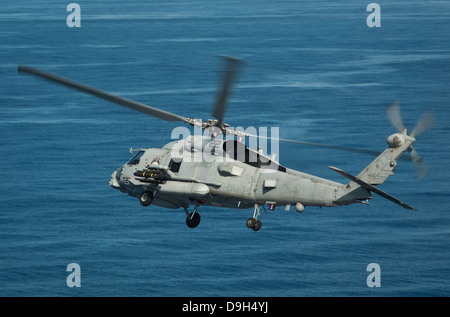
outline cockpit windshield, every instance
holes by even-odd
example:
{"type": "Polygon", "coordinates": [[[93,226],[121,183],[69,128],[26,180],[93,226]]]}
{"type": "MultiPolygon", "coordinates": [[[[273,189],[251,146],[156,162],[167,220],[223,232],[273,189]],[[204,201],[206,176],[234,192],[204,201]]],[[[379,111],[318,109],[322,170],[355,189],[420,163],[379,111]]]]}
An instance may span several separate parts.
{"type": "Polygon", "coordinates": [[[139,164],[140,160],[142,156],[145,152],[146,151],[139,151],[136,155],[132,157],[133,158],[129,160],[127,164],[130,165],[135,165],[139,164]]]}

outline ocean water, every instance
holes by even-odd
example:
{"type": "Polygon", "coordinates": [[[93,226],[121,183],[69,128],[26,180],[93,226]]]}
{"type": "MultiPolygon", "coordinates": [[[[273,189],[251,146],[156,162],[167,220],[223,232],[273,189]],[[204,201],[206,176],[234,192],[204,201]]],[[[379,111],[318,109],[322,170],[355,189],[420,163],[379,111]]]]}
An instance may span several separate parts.
{"type": "MultiPolygon", "coordinates": [[[[369,28],[366,23],[368,1],[204,1],[77,1],[81,8],[81,28],[68,28],[66,4],[45,0],[38,3],[20,0],[3,3],[0,15],[0,161],[2,168],[0,187],[0,296],[259,296],[280,297],[305,296],[449,296],[450,256],[449,166],[450,100],[450,3],[446,1],[377,1],[381,8],[381,28],[369,28]],[[395,132],[385,115],[385,107],[395,99],[401,103],[404,123],[411,130],[423,111],[430,108],[436,116],[437,127],[418,138],[415,147],[431,170],[427,178],[418,183],[411,162],[399,161],[396,174],[379,187],[418,209],[412,213],[376,195],[370,204],[331,208],[308,208],[301,214],[281,208],[261,214],[262,228],[258,233],[246,228],[245,223],[253,211],[200,207],[201,223],[195,230],[186,227],[184,211],[141,206],[138,201],[108,186],[111,173],[130,158],[129,148],[160,147],[171,141],[171,130],[177,126],[35,78],[17,74],[17,64],[29,64],[186,117],[210,119],[221,65],[218,55],[232,55],[245,59],[245,65],[227,109],[226,122],[233,126],[279,127],[281,137],[382,151],[390,134],[395,132]],[[366,267],[376,262],[381,268],[381,287],[368,288],[366,267]],[[81,287],[67,287],[68,263],[80,264],[81,287]]],[[[327,168],[331,164],[355,175],[374,159],[367,155],[281,143],[279,160],[284,166],[344,183],[346,179],[327,168]]]]}

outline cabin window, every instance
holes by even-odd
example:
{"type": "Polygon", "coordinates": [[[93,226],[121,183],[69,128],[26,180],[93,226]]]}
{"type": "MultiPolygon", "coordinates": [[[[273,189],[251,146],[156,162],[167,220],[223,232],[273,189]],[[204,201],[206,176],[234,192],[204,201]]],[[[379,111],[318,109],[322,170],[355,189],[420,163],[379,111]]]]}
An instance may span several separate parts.
{"type": "Polygon", "coordinates": [[[271,167],[277,170],[282,172],[286,172],[286,168],[278,164],[274,163],[270,160],[265,157],[254,151],[249,149],[244,143],[238,142],[234,140],[231,140],[224,142],[223,147],[224,152],[226,152],[235,160],[240,161],[251,166],[258,168],[271,167]]]}
{"type": "Polygon", "coordinates": [[[181,160],[178,162],[177,162],[172,159],[169,164],[169,167],[170,171],[175,172],[173,173],[178,173],[182,162],[182,160],[181,160]]]}

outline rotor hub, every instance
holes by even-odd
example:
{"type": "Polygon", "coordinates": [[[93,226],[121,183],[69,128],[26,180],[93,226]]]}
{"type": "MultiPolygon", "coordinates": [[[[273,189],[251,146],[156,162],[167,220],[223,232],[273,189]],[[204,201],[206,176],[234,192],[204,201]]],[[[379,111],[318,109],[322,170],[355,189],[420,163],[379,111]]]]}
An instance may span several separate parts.
{"type": "Polygon", "coordinates": [[[405,138],[403,134],[399,133],[397,133],[390,135],[387,139],[387,144],[392,148],[396,148],[402,146],[405,142],[405,138]]]}

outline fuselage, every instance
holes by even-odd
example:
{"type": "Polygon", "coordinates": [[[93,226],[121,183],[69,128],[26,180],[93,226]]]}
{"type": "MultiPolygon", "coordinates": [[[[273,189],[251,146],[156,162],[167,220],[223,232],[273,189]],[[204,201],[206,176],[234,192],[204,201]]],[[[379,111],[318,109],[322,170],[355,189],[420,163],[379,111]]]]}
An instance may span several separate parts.
{"type": "Polygon", "coordinates": [[[174,209],[191,205],[203,205],[235,209],[252,208],[256,204],[261,205],[278,206],[282,205],[295,206],[299,212],[302,206],[336,206],[336,193],[345,185],[284,167],[277,162],[258,152],[251,150],[242,143],[232,140],[212,140],[206,137],[201,137],[171,142],[162,148],[142,149],[120,169],[113,173],[110,185],[132,196],[139,197],[145,190],[154,194],[152,204],[163,207],[174,209]]]}

